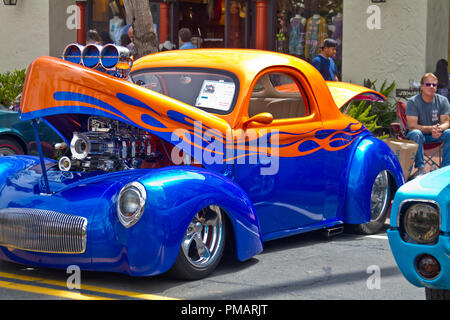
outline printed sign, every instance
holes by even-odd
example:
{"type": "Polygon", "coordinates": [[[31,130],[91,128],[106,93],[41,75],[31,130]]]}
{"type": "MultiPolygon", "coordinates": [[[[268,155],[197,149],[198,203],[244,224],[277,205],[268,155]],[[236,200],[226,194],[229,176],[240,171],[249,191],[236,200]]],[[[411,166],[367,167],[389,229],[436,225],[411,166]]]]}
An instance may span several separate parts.
{"type": "Polygon", "coordinates": [[[199,94],[196,100],[195,106],[197,107],[213,109],[223,111],[227,111],[230,109],[233,99],[235,91],[235,84],[231,82],[227,82],[208,80],[204,80],[199,94]]]}

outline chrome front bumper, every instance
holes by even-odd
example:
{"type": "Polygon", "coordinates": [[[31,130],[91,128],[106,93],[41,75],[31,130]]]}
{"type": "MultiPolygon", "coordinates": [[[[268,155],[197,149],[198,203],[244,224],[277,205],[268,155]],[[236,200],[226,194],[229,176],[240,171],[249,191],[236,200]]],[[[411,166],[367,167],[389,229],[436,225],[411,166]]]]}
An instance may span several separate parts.
{"type": "Polygon", "coordinates": [[[70,254],[77,254],[84,253],[86,249],[87,237],[87,219],[83,217],[57,212],[46,210],[26,208],[9,208],[5,209],[0,209],[0,246],[2,246],[36,252],[40,252],[70,254]]]}

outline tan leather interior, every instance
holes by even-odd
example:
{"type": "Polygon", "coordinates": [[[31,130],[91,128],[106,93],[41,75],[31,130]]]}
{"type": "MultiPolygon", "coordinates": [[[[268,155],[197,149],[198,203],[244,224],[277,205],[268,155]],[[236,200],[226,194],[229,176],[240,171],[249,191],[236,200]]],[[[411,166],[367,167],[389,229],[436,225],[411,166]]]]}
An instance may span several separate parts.
{"type": "Polygon", "coordinates": [[[294,98],[251,98],[248,111],[250,117],[263,112],[268,112],[272,114],[275,119],[280,119],[302,117],[306,115],[306,109],[304,103],[302,99],[294,98]]]}
{"type": "Polygon", "coordinates": [[[252,117],[257,114],[264,112],[268,112],[272,114],[274,119],[279,119],[303,117],[307,115],[305,104],[299,91],[297,92],[282,92],[275,89],[271,83],[269,77],[269,73],[259,78],[258,83],[261,89],[252,93],[248,109],[248,116],[252,117]]]}

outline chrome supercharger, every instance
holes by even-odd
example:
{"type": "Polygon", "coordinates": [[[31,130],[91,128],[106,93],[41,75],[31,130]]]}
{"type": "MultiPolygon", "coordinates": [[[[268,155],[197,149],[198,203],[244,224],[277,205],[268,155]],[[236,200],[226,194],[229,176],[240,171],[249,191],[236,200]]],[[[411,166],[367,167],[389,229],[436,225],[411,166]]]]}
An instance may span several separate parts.
{"type": "MultiPolygon", "coordinates": [[[[70,145],[71,156],[62,156],[59,161],[59,168],[63,171],[75,170],[84,171],[92,171],[96,170],[111,171],[139,168],[143,161],[159,161],[162,155],[156,150],[154,138],[144,131],[111,119],[93,116],[89,118],[86,132],[74,132],[70,145]]],[[[84,45],[73,43],[65,47],[62,57],[64,60],[103,72],[122,79],[127,79],[132,65],[132,58],[128,48],[111,44],[103,46],[94,44],[84,45]]]]}
{"type": "Polygon", "coordinates": [[[149,134],[145,131],[120,122],[116,120],[94,116],[88,119],[88,131],[84,132],[74,132],[70,145],[71,157],[63,156],[59,161],[59,168],[63,171],[111,171],[141,168],[143,161],[152,162],[161,160],[162,156],[160,152],[156,149],[156,143],[153,136],[149,134]]]}

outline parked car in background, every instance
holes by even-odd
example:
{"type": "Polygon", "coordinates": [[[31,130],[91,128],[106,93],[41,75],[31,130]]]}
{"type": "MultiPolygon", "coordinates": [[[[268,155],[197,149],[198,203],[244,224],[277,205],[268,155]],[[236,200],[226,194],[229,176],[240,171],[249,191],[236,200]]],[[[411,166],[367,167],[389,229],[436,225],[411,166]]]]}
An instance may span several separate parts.
{"type": "Polygon", "coordinates": [[[390,219],[390,229],[387,231],[391,248],[396,261],[405,278],[414,285],[420,287],[425,287],[426,299],[450,299],[450,166],[447,166],[415,179],[403,185],[397,192],[394,199],[390,219]]]}
{"type": "Polygon", "coordinates": [[[241,261],[251,258],[263,250],[263,242],[309,231],[324,229],[331,233],[342,232],[344,224],[363,234],[376,233],[383,227],[394,191],[405,182],[397,157],[384,142],[376,138],[359,122],[341,113],[339,107],[353,98],[383,100],[384,96],[367,88],[349,84],[326,82],[317,70],[306,62],[292,56],[267,51],[228,49],[198,49],[161,52],[136,60],[127,81],[87,67],[111,69],[119,59],[113,58],[120,50],[108,44],[99,54],[98,47],[70,47],[68,61],[50,57],[37,58],[28,69],[21,106],[22,119],[46,119],[69,143],[70,149],[59,161],[45,160],[45,166],[38,157],[18,156],[0,159],[0,258],[17,263],[58,268],[76,264],[80,269],[119,272],[139,276],[159,274],[168,271],[182,279],[199,279],[211,273],[219,263],[227,242],[241,261]]]}
{"type": "MultiPolygon", "coordinates": [[[[0,156],[27,154],[32,154],[37,155],[36,141],[33,127],[30,121],[22,121],[19,117],[18,112],[10,110],[0,105],[0,156]]],[[[53,158],[55,154],[55,144],[63,141],[61,137],[47,124],[42,120],[38,125],[40,135],[41,145],[45,156],[49,158],[53,158]]]]}

